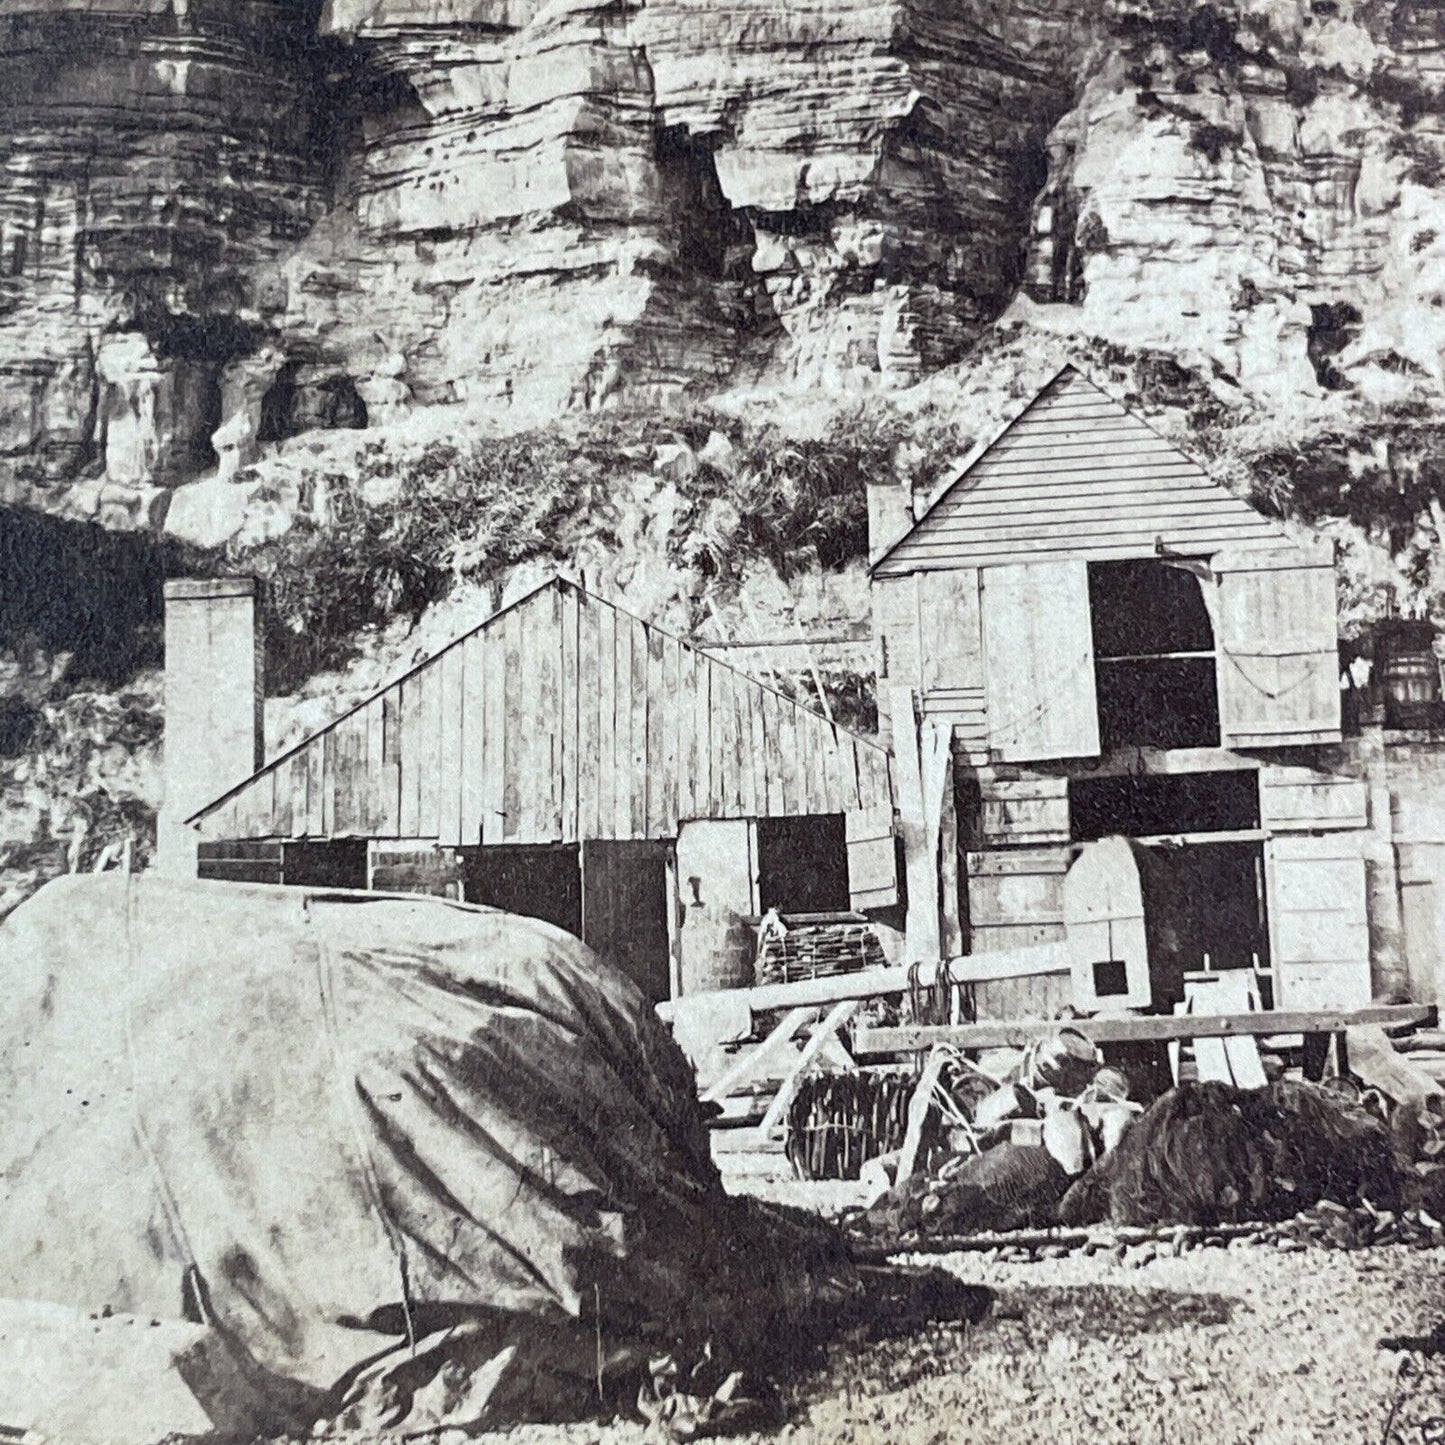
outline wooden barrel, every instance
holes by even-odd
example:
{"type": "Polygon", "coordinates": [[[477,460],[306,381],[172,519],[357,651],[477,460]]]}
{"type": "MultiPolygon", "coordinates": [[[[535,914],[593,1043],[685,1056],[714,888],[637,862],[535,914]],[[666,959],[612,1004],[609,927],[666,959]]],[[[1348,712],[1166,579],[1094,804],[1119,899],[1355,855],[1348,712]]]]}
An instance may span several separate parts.
{"type": "Polygon", "coordinates": [[[1396,728],[1422,728],[1437,725],[1441,722],[1442,702],[1439,664],[1433,649],[1434,628],[1428,623],[1397,621],[1382,625],[1376,641],[1376,672],[1384,706],[1387,725],[1396,728]]]}
{"type": "Polygon", "coordinates": [[[693,904],[687,907],[682,922],[680,942],[680,982],[683,995],[707,991],[750,987],[753,983],[757,942],[755,932],[744,916],[722,905],[693,904]]]}

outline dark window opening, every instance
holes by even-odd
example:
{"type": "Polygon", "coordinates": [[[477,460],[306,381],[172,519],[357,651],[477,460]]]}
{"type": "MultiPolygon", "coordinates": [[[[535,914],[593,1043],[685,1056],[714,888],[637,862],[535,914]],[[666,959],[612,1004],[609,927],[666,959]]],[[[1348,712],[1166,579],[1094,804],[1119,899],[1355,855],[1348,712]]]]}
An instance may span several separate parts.
{"type": "Polygon", "coordinates": [[[1089,586],[1101,744],[1106,753],[1125,747],[1181,748],[1217,746],[1220,738],[1213,630],[1199,579],[1184,569],[1152,560],[1089,564],[1089,586]]]}
{"type": "Polygon", "coordinates": [[[220,840],[202,842],[198,845],[197,877],[206,880],[248,883],[280,884],[282,880],[283,844],[274,841],[220,840]]]}
{"type": "Polygon", "coordinates": [[[850,907],[846,836],[843,814],[760,819],[757,826],[760,905],[764,912],[773,908],[784,914],[847,912],[850,907]]]}
{"type": "Polygon", "coordinates": [[[465,901],[545,921],[579,937],[582,930],[581,879],[577,846],[515,846],[480,847],[463,852],[463,881],[465,901]]]}
{"type": "Polygon", "coordinates": [[[1123,996],[1129,993],[1126,962],[1118,960],[1109,960],[1093,963],[1094,994],[1099,998],[1123,996]]]}
{"type": "Polygon", "coordinates": [[[1253,830],[1259,827],[1259,803],[1257,773],[1250,771],[1166,775],[1102,777],[1070,780],[1069,801],[1071,831],[1074,841],[1086,842],[1109,836],[1136,837],[1253,830]]]}
{"type": "Polygon", "coordinates": [[[282,846],[282,880],[286,885],[365,890],[368,886],[368,844],[366,839],[341,839],[337,840],[293,842],[282,846]]]}

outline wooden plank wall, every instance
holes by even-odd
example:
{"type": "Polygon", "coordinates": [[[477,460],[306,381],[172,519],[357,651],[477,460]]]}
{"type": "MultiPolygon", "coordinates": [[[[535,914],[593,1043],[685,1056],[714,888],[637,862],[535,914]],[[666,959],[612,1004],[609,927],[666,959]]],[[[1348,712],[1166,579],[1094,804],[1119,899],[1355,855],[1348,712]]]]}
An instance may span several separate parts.
{"type": "Polygon", "coordinates": [[[1072,368],[1066,368],[876,567],[875,577],[1075,557],[1097,560],[1154,555],[1156,537],[1177,549],[1203,555],[1231,543],[1280,540],[1280,529],[1210,478],[1193,462],[1072,368]]]}
{"type": "MultiPolygon", "coordinates": [[[[1056,845],[967,854],[971,955],[1057,941],[1064,939],[1063,881],[1070,861],[1068,848],[1056,845]]],[[[976,984],[973,991],[980,1018],[1052,1018],[1061,1007],[1072,1002],[1072,980],[1067,976],[1047,975],[976,984]]]]}
{"type": "Polygon", "coordinates": [[[889,758],[882,749],[607,603],[557,581],[506,609],[212,805],[197,819],[203,838],[375,837],[436,840],[441,846],[674,837],[683,819],[840,813],[892,803],[889,758]]]}

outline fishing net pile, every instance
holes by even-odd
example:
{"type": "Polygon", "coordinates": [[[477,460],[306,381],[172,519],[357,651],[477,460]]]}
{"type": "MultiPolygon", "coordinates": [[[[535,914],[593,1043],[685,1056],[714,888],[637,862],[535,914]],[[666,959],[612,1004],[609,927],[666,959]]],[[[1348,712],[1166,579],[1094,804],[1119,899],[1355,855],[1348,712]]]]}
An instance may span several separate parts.
{"type": "Polygon", "coordinates": [[[1254,1090],[1213,1082],[1185,1082],[1165,1092],[1146,1111],[1128,1100],[1131,1084],[1124,1072],[1106,1066],[1087,1042],[1065,1029],[1035,1052],[1020,1056],[993,1092],[950,1091],[948,1066],[937,1054],[921,1071],[911,1116],[933,1083],[928,1120],[939,1114],[951,1127],[933,1132],[940,1148],[917,1151],[917,1168],[908,1168],[908,1148],[864,1166],[864,1174],[893,1158],[904,1160],[868,1209],[849,1225],[874,1243],[1092,1223],[1137,1226],[1283,1222],[1323,1201],[1395,1211],[1422,1189],[1381,1113],[1336,1089],[1284,1079],[1254,1090]]]}
{"type": "Polygon", "coordinates": [[[1389,1210],[1400,1207],[1405,1178],[1388,1129],[1377,1117],[1320,1087],[1281,1079],[1261,1089],[1245,1090],[1214,1082],[1184,1083],[1159,1098],[1071,1188],[1060,1205],[1060,1222],[1067,1224],[1111,1223],[1116,1225],[1199,1224],[1284,1220],[1324,1199],[1348,1206],[1365,1200],[1389,1210]]]}
{"type": "Polygon", "coordinates": [[[689,1067],[640,992],[571,937],[533,920],[431,900],[106,875],[55,881],[0,925],[0,1235],[0,1297],[211,1325],[282,1429],[330,1418],[351,1427],[423,1429],[575,1414],[636,1383],[657,1356],[722,1357],[787,1330],[790,1313],[850,1284],[833,1233],[728,1199],[714,1169],[689,1067]]]}

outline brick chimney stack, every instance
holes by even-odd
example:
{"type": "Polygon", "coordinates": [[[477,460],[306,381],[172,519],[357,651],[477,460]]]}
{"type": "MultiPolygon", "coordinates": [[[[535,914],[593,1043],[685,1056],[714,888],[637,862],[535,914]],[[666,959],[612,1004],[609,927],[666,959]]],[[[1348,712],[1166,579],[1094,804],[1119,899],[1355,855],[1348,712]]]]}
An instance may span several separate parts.
{"type": "Polygon", "coordinates": [[[184,826],[187,817],[255,772],[263,761],[264,644],[258,609],[260,587],[256,578],[174,579],[165,585],[165,673],[164,802],[160,817],[157,868],[194,877],[196,834],[184,826]]]}

